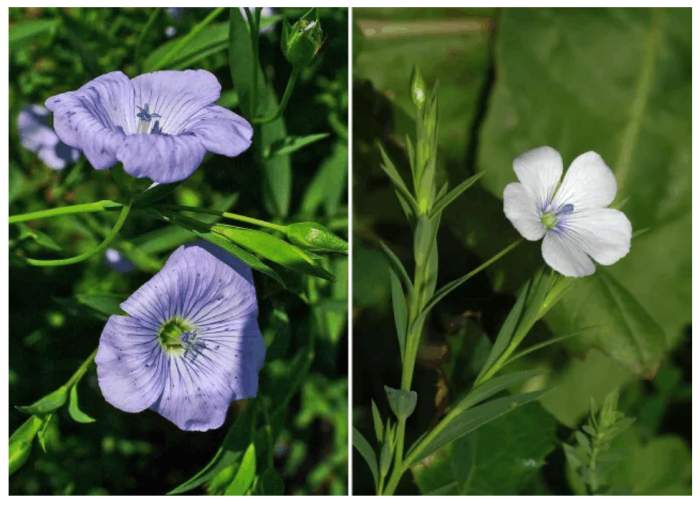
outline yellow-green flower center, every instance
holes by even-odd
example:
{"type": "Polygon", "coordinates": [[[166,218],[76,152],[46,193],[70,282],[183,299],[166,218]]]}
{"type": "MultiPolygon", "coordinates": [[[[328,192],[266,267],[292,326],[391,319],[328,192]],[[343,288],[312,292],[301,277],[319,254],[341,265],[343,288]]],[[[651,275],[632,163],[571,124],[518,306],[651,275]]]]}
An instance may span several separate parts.
{"type": "Polygon", "coordinates": [[[194,329],[193,326],[189,325],[185,320],[179,317],[174,317],[165,322],[158,331],[158,337],[161,344],[166,351],[177,351],[183,349],[194,329]]]}
{"type": "Polygon", "coordinates": [[[541,222],[547,230],[551,229],[555,227],[557,223],[557,217],[555,213],[547,212],[542,214],[541,218],[541,222]]]}

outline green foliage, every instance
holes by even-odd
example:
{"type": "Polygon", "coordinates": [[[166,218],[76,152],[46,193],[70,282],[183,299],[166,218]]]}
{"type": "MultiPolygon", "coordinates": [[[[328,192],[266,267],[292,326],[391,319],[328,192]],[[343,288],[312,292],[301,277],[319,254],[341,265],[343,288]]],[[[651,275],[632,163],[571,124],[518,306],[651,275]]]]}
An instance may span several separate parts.
{"type": "Polygon", "coordinates": [[[480,429],[434,453],[431,458],[415,466],[413,470],[417,486],[423,494],[455,494],[516,495],[526,493],[532,489],[540,470],[546,463],[547,456],[556,448],[555,430],[556,422],[544,409],[533,403],[522,407],[485,425],[480,429]]]}
{"type": "Polygon", "coordinates": [[[612,441],[632,425],[634,419],[626,416],[618,410],[618,392],[614,391],[607,396],[600,408],[597,408],[594,401],[592,401],[590,416],[587,424],[583,425],[582,430],[574,432],[575,445],[564,444],[564,449],[569,467],[583,483],[590,494],[598,494],[601,489],[607,487],[607,475],[610,470],[609,463],[611,458],[610,449],[612,441]]]}
{"type": "Polygon", "coordinates": [[[313,224],[344,243],[347,224],[347,133],[344,126],[347,113],[347,10],[318,9],[327,37],[323,51],[298,75],[284,110],[277,110],[291,70],[280,49],[281,18],[299,19],[307,9],[279,9],[273,17],[259,20],[264,33],[253,31],[238,9],[182,9],[175,17],[166,9],[113,9],[43,8],[10,10],[10,214],[27,222],[11,225],[10,411],[12,494],[158,494],[166,492],[260,494],[342,494],[346,491],[347,385],[344,354],[347,290],[347,259],[340,254],[324,258],[279,234],[287,222],[313,224]],[[118,305],[159,270],[174,249],[199,238],[213,241],[266,275],[255,274],[267,359],[261,373],[258,399],[232,405],[226,428],[208,433],[183,433],[153,413],[126,414],[103,402],[94,374],[87,372],[78,392],[78,377],[30,407],[43,413],[28,417],[13,406],[29,404],[64,381],[96,346],[106,318],[122,312],[118,305]],[[255,125],[254,147],[239,157],[208,156],[194,175],[181,183],[148,188],[146,181],[134,181],[119,170],[95,171],[84,159],[63,171],[50,171],[34,154],[21,147],[16,126],[17,112],[27,104],[42,104],[51,95],[77,88],[101,73],[120,69],[132,77],[147,70],[203,68],[215,73],[223,88],[219,104],[239,112],[255,125]],[[127,274],[111,270],[97,246],[116,248],[133,266],[127,274]],[[69,257],[90,250],[71,266],[46,268],[28,267],[26,258],[69,257]],[[133,206],[114,237],[109,233],[128,196],[135,197],[133,206]],[[210,231],[224,223],[240,225],[234,241],[210,231]],[[258,124],[256,118],[276,112],[275,120],[258,124]],[[35,438],[46,451],[30,452],[35,438]],[[165,28],[178,34],[169,39],[165,28]]]}
{"type": "MultiPolygon", "coordinates": [[[[620,458],[606,493],[616,494],[689,494],[690,386],[690,112],[691,81],[690,10],[681,9],[354,9],[354,241],[354,396],[356,427],[368,434],[373,428],[371,401],[396,376],[399,356],[406,357],[401,340],[375,337],[400,333],[401,293],[409,306],[415,292],[405,266],[413,265],[417,201],[411,194],[418,150],[413,119],[426,113],[432,83],[440,80],[434,206],[441,210],[437,288],[425,309],[425,326],[412,387],[420,398],[405,437],[427,446],[425,435],[447,421],[469,391],[491,368],[494,379],[527,370],[547,371],[465,410],[469,412],[513,394],[548,389],[536,401],[496,418],[442,446],[412,466],[413,479],[403,477],[395,491],[404,494],[570,494],[582,490],[565,470],[563,448],[553,442],[553,433],[578,426],[592,398],[601,403],[609,392],[619,388],[621,409],[639,420],[612,443],[620,458]],[[518,154],[539,145],[551,145],[562,153],[565,164],[588,149],[600,153],[616,174],[620,188],[616,205],[630,217],[635,232],[630,254],[611,267],[600,266],[595,276],[570,282],[536,276],[543,263],[539,242],[513,245],[520,235],[503,216],[502,190],[515,179],[511,163],[518,154]],[[668,472],[647,459],[652,454],[662,462],[676,456],[668,472]],[[521,449],[531,468],[507,457],[521,449]],[[384,284],[375,281],[387,266],[394,275],[384,284]]],[[[361,458],[354,458],[354,493],[363,494],[376,490],[361,458]]]]}

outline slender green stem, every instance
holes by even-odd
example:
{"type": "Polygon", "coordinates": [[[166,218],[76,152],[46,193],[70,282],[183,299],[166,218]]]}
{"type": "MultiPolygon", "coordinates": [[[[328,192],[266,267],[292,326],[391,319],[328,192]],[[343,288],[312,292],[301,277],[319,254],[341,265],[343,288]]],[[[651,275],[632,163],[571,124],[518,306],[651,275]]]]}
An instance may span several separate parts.
{"type": "Polygon", "coordinates": [[[81,379],[89,369],[95,358],[97,353],[97,349],[95,349],[84,361],[72,376],[71,376],[64,386],[69,389],[75,384],[81,380],[81,379]]]}
{"type": "Polygon", "coordinates": [[[287,226],[277,224],[254,218],[230,212],[224,212],[197,207],[174,205],[161,206],[161,208],[168,210],[177,210],[203,214],[214,215],[228,219],[247,223],[285,233],[287,226]]]}
{"type": "Polygon", "coordinates": [[[83,204],[72,205],[21,214],[13,215],[9,217],[9,224],[12,224],[64,215],[101,212],[107,210],[111,210],[123,207],[121,203],[109,200],[99,201],[83,204]]]}
{"type": "Polygon", "coordinates": [[[294,67],[288,81],[283,95],[276,112],[269,116],[261,118],[254,118],[252,123],[259,124],[263,124],[271,122],[279,118],[285,110],[292,94],[301,71],[299,67],[294,67]]]}
{"type": "Polygon", "coordinates": [[[57,266],[64,266],[79,263],[106,249],[109,244],[115,239],[122,228],[130,212],[132,203],[130,203],[122,207],[121,211],[115,224],[103,241],[95,247],[79,255],[68,258],[51,260],[47,260],[30,258],[25,258],[26,262],[34,266],[48,267],[57,266]]]}

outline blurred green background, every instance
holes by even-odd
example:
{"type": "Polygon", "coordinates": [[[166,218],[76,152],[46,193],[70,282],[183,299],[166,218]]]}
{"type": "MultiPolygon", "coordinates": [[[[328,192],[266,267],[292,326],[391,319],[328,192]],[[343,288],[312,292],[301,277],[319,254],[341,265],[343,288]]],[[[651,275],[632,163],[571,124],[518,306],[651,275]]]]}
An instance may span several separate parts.
{"type": "MultiPolygon", "coordinates": [[[[95,245],[114,221],[114,214],[65,216],[10,228],[10,357],[9,416],[10,434],[27,418],[13,407],[28,404],[63,384],[96,345],[106,317],[98,295],[106,293],[124,299],[151,276],[178,245],[193,239],[191,234],[140,215],[132,215],[114,246],[137,266],[125,275],[111,270],[101,255],[78,265],[59,268],[26,267],[19,256],[47,257],[71,255],[95,245]]],[[[147,27],[153,9],[94,9],[10,8],[10,105],[9,214],[118,197],[118,191],[108,171],[94,171],[84,159],[62,171],[51,171],[35,155],[21,147],[16,126],[17,116],[23,106],[43,103],[51,95],[75,89],[100,74],[119,69],[131,77],[148,68],[182,36],[213,12],[209,9],[161,9],[147,27]]],[[[336,283],[298,276],[286,291],[269,278],[256,273],[261,325],[268,353],[261,377],[260,395],[292,394],[271,451],[272,476],[284,483],[275,490],[289,494],[344,494],[347,489],[347,259],[336,256],[323,263],[336,274],[336,283]],[[307,357],[313,358],[308,373],[297,367],[307,357]]],[[[327,38],[314,64],[304,69],[281,125],[293,136],[328,133],[327,138],[271,162],[261,163],[254,148],[237,158],[209,156],[192,177],[179,186],[171,197],[172,203],[226,210],[274,221],[315,220],[345,237],[347,225],[347,9],[320,9],[319,16],[327,38]]],[[[204,433],[184,432],[151,411],[132,416],[109,406],[100,395],[93,368],[80,384],[80,406],[98,422],[81,426],[71,420],[63,408],[48,426],[46,454],[36,442],[28,462],[10,478],[10,494],[163,494],[195,474],[212,458],[241,407],[232,407],[225,428],[204,433]]],[[[220,104],[237,111],[238,96],[232,86],[228,65],[228,8],[178,53],[167,68],[204,68],[214,72],[224,87],[220,104]]],[[[292,22],[307,12],[303,8],[275,9],[272,17],[263,18],[260,55],[263,68],[278,97],[283,92],[290,69],[280,50],[281,18],[287,15],[292,22]]],[[[213,484],[203,490],[215,493],[222,491],[213,484]]]]}
{"type": "MultiPolygon", "coordinates": [[[[467,272],[519,237],[502,213],[502,190],[514,177],[512,159],[530,148],[548,144],[561,152],[566,165],[587,149],[599,152],[615,172],[619,184],[618,199],[637,233],[629,255],[607,270],[630,293],[657,324],[634,328],[626,319],[626,308],[610,297],[595,275],[580,282],[527,337],[525,346],[597,324],[599,329],[530,355],[525,366],[550,370],[546,384],[554,387],[539,403],[520,409],[460,440],[415,468],[411,478],[404,478],[398,492],[464,494],[572,494],[580,488],[568,472],[561,443],[571,441],[573,430],[585,419],[591,397],[599,402],[610,391],[621,387],[620,410],[638,420],[615,444],[609,494],[690,494],[691,462],[691,9],[355,9],[353,32],[353,219],[353,424],[369,437],[372,432],[370,400],[374,399],[383,413],[389,413],[382,385],[398,386],[400,362],[391,309],[388,267],[376,241],[381,237],[412,270],[410,231],[386,176],[380,169],[376,140],[380,140],[407,175],[404,135],[414,135],[408,86],[412,65],[419,66],[428,83],[439,81],[440,115],[439,171],[452,186],[478,171],[486,171],[477,188],[471,188],[446,211],[439,237],[440,269],[438,286],[467,272]]],[[[539,243],[527,243],[450,295],[433,311],[419,356],[414,385],[420,399],[409,424],[408,444],[433,424],[470,385],[513,301],[515,290],[543,264],[539,243]]],[[[354,492],[372,495],[374,487],[363,459],[353,457],[354,492]]]]}

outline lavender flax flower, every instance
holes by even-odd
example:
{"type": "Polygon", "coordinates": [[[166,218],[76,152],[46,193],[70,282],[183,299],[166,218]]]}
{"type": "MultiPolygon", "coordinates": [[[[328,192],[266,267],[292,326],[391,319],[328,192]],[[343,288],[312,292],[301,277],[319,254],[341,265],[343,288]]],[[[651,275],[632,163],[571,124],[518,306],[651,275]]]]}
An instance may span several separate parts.
{"type": "Polygon", "coordinates": [[[521,235],[531,241],[543,239],[541,249],[544,260],[553,269],[566,276],[581,277],[593,274],[596,269],[594,262],[604,265],[611,265],[626,255],[630,249],[632,229],[630,222],[623,212],[608,207],[615,198],[617,187],[615,177],[600,155],[591,151],[582,154],[573,160],[562,181],[563,165],[561,155],[552,147],[544,146],[526,152],[514,160],[513,167],[519,181],[507,185],[504,191],[504,213],[521,235]]]}
{"type": "Polygon", "coordinates": [[[145,177],[157,183],[172,183],[189,177],[201,163],[207,151],[231,157],[239,155],[251,145],[253,129],[247,120],[214,103],[220,98],[221,87],[215,76],[206,70],[186,70],[182,71],[161,71],[143,74],[131,79],[119,71],[107,73],[90,81],[77,90],[60,94],[47,99],[46,105],[54,114],[54,127],[60,139],[68,145],[81,149],[95,169],[106,169],[121,161],[126,172],[135,177],[145,177]]]}
{"type": "Polygon", "coordinates": [[[149,409],[154,410],[183,430],[202,431],[218,428],[224,423],[228,407],[232,401],[253,397],[257,394],[259,372],[264,360],[265,348],[257,321],[258,308],[251,270],[244,264],[224,251],[208,243],[180,246],[172,255],[161,270],[120,305],[126,315],[111,316],[103,330],[96,359],[99,386],[105,399],[120,410],[133,413],[149,409]]]}
{"type": "Polygon", "coordinates": [[[56,170],[62,170],[67,166],[76,162],[80,156],[80,151],[73,148],[62,142],[49,124],[49,111],[42,106],[34,104],[23,107],[18,115],[17,124],[21,145],[25,148],[37,154],[40,159],[50,168],[56,170]]]}

